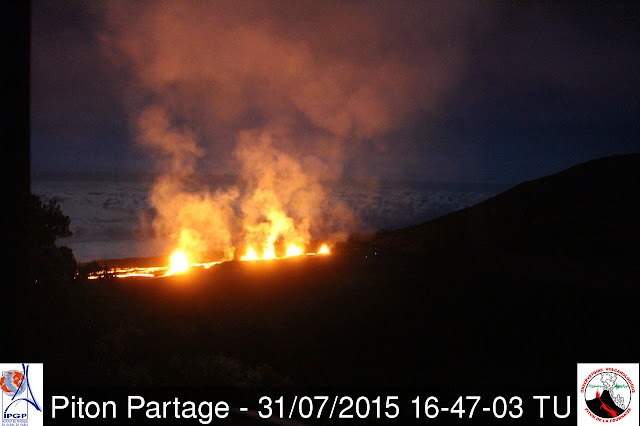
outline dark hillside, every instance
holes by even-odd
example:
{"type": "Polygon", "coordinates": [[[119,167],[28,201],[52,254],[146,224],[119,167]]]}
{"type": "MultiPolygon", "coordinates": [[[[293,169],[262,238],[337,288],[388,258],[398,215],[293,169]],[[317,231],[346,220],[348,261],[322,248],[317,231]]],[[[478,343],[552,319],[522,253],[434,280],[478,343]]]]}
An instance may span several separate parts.
{"type": "Polygon", "coordinates": [[[476,205],[423,224],[397,231],[379,234],[371,243],[377,246],[395,250],[426,251],[462,249],[497,250],[505,253],[563,258],[597,258],[608,259],[637,256],[640,245],[640,154],[607,157],[581,164],[556,174],[520,184],[505,192],[476,205]]]}

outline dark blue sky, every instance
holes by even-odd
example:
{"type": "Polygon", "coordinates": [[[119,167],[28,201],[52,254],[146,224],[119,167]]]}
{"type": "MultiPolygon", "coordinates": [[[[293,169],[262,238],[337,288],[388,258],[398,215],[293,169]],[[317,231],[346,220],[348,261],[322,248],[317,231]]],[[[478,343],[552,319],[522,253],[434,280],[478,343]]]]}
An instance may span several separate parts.
{"type": "MultiPolygon", "coordinates": [[[[489,24],[473,30],[474,37],[464,39],[465,69],[439,100],[437,109],[419,111],[401,125],[379,136],[392,147],[391,153],[365,150],[345,163],[346,175],[351,167],[362,169],[369,164],[384,177],[408,177],[434,180],[514,183],[544,175],[593,158],[620,153],[640,152],[640,7],[632,3],[600,6],[563,2],[559,5],[520,5],[509,3],[487,3],[489,24]],[[376,167],[391,156],[384,167],[376,167]]],[[[123,94],[132,77],[131,71],[106,59],[99,37],[106,25],[101,12],[87,2],[54,2],[34,1],[32,5],[31,145],[32,171],[150,170],[153,162],[134,142],[129,126],[130,118],[123,104],[123,94]]],[[[216,172],[233,172],[233,167],[217,164],[216,172]]],[[[468,23],[457,26],[450,31],[469,32],[468,23]]],[[[424,38],[433,37],[432,33],[425,31],[424,38]]]]}

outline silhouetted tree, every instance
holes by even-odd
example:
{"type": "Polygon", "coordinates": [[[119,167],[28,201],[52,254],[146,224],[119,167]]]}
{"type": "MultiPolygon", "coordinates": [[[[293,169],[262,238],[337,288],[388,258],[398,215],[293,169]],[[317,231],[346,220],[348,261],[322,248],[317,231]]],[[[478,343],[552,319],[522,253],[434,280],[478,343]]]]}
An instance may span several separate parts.
{"type": "Polygon", "coordinates": [[[29,245],[29,277],[31,283],[52,282],[60,282],[73,279],[77,268],[77,263],[70,248],[56,245],[56,239],[68,237],[73,235],[69,228],[70,218],[62,213],[61,208],[53,198],[44,204],[38,195],[31,194],[28,205],[29,245]]]}
{"type": "MultiPolygon", "coordinates": [[[[107,268],[99,263],[97,260],[92,260],[92,261],[78,265],[78,276],[83,279],[87,278],[90,274],[105,271],[107,268]]],[[[105,273],[101,275],[106,275],[106,272],[105,273]]]]}

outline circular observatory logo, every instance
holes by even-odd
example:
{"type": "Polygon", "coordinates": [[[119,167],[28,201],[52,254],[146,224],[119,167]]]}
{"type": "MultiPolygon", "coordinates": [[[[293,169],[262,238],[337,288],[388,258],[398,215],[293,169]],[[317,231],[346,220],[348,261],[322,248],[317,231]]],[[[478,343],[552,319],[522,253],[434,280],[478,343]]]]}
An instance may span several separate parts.
{"type": "Polygon", "coordinates": [[[21,371],[14,370],[3,372],[0,378],[0,387],[5,394],[12,397],[19,395],[25,391],[26,385],[26,381],[24,380],[24,376],[21,371]]]}
{"type": "Polygon", "coordinates": [[[584,396],[587,407],[590,412],[597,417],[605,419],[622,418],[628,413],[627,409],[630,405],[632,392],[631,387],[626,375],[622,371],[603,371],[585,380],[584,396]]]}

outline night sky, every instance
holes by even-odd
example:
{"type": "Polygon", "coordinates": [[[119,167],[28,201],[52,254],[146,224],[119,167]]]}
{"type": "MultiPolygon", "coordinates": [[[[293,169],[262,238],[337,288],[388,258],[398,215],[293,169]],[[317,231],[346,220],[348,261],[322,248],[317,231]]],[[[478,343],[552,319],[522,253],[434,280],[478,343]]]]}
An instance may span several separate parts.
{"type": "MultiPolygon", "coordinates": [[[[213,173],[235,173],[231,142],[241,130],[287,125],[304,146],[307,140],[338,140],[342,175],[349,177],[411,178],[428,180],[515,183],[555,172],[580,162],[607,155],[640,151],[640,6],[632,3],[590,6],[577,2],[554,4],[508,2],[475,4],[447,2],[445,7],[424,2],[379,2],[314,4],[303,2],[244,3],[240,11],[228,4],[173,3],[188,10],[176,21],[147,24],[157,13],[155,3],[143,4],[33,1],[32,5],[31,72],[31,171],[151,171],[158,164],[149,147],[138,141],[136,122],[141,105],[155,102],[176,113],[171,119],[189,129],[207,153],[199,158],[198,170],[213,173]],[[301,66],[285,76],[282,64],[295,54],[301,66]],[[330,116],[334,105],[352,121],[337,121],[330,116]],[[316,101],[332,90],[335,81],[335,100],[316,101]],[[305,91],[319,79],[323,80],[317,91],[305,91]],[[157,78],[158,69],[173,76],[157,78]],[[141,51],[130,47],[137,43],[145,46],[141,51]]],[[[317,146],[304,152],[320,152],[324,159],[333,157],[317,146]]]]}

